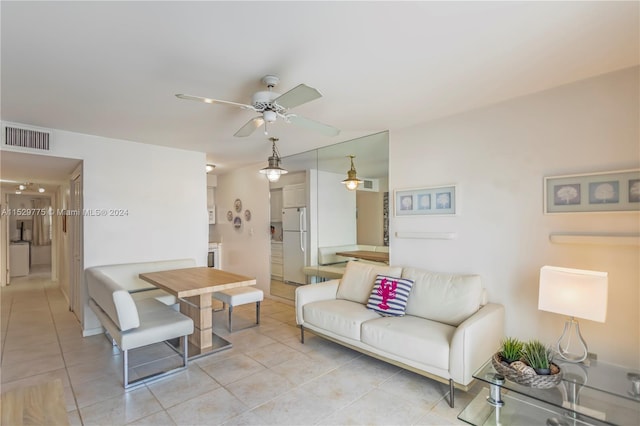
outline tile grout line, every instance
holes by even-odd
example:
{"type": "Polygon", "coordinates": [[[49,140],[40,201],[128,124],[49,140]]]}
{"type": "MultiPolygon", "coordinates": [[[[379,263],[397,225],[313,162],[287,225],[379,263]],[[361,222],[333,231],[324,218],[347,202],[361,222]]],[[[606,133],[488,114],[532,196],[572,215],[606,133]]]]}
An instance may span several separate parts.
{"type": "MultiPolygon", "coordinates": [[[[61,343],[58,329],[55,318],[53,314],[49,293],[45,289],[45,293],[50,314],[53,322],[57,340],[58,346],[64,365],[65,372],[67,377],[73,398],[75,406],[75,410],[82,425],[84,425],[84,423],[76,395],[71,378],[69,372],[68,365],[63,352],[62,343],[61,343]]],[[[74,313],[71,314],[75,315],[74,313]]],[[[65,302],[68,303],[68,301],[65,302]]]]}

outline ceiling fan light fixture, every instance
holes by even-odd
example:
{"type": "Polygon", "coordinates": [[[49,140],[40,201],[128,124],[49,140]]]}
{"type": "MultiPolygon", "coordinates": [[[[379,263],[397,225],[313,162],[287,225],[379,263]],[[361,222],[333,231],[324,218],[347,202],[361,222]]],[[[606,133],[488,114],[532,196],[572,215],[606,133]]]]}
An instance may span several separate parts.
{"type": "Polygon", "coordinates": [[[265,110],[263,113],[263,120],[264,118],[265,122],[272,123],[276,121],[277,117],[277,115],[275,111],[269,110],[265,110]]]}
{"type": "Polygon", "coordinates": [[[349,154],[350,162],[350,170],[347,171],[347,178],[344,180],[342,182],[348,190],[352,191],[357,189],[358,185],[362,183],[363,181],[357,178],[357,176],[353,161],[355,156],[349,154]]]}
{"type": "Polygon", "coordinates": [[[277,182],[281,175],[288,173],[288,171],[280,167],[281,160],[278,153],[275,143],[278,139],[273,137],[268,139],[272,141],[272,156],[268,157],[268,166],[264,168],[259,171],[261,174],[265,174],[267,178],[270,182],[277,182]]]}

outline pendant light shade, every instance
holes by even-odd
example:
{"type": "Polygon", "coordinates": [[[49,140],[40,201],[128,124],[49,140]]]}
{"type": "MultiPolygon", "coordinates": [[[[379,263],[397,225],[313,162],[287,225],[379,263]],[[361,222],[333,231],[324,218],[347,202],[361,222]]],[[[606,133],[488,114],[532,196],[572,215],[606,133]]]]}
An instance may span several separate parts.
{"type": "Polygon", "coordinates": [[[345,184],[347,189],[351,191],[356,190],[359,184],[363,182],[363,181],[357,178],[356,171],[354,165],[353,160],[355,156],[349,154],[350,162],[350,170],[347,171],[347,179],[343,180],[342,183],[345,184]]]}
{"type": "Polygon", "coordinates": [[[281,175],[288,173],[288,171],[280,167],[281,160],[278,153],[276,145],[277,138],[272,137],[268,139],[272,142],[272,155],[268,159],[268,166],[260,170],[260,174],[265,174],[267,178],[270,182],[277,182],[281,175]]]}

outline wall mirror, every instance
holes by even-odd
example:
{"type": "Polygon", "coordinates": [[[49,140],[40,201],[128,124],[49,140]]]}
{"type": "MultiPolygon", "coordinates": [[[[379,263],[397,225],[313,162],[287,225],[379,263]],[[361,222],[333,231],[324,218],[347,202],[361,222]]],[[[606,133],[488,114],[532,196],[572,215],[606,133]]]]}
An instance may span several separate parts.
{"type": "Polygon", "coordinates": [[[281,177],[279,181],[270,184],[271,222],[271,295],[293,300],[296,286],[320,281],[331,278],[331,273],[316,272],[319,266],[323,272],[334,270],[337,275],[344,266],[345,258],[331,256],[334,247],[366,247],[388,252],[388,219],[389,213],[388,176],[388,131],[363,137],[283,158],[281,165],[290,172],[281,177]],[[349,156],[353,156],[353,162],[358,178],[364,181],[355,191],[349,191],[342,182],[346,177],[351,165],[349,156]]]}

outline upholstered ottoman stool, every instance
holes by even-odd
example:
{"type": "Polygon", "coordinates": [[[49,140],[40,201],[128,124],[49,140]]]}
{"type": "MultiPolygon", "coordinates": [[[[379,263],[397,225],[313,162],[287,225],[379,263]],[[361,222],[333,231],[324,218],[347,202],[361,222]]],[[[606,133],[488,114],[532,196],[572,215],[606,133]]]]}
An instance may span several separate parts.
{"type": "Polygon", "coordinates": [[[230,333],[232,330],[232,317],[233,307],[249,303],[256,303],[256,324],[260,324],[260,305],[263,298],[263,291],[252,287],[244,286],[246,287],[237,287],[228,289],[213,293],[212,297],[222,302],[224,310],[224,305],[228,305],[228,327],[230,333]]]}

